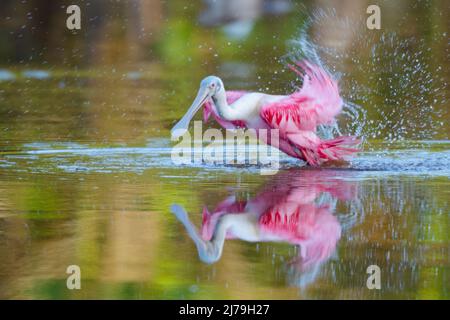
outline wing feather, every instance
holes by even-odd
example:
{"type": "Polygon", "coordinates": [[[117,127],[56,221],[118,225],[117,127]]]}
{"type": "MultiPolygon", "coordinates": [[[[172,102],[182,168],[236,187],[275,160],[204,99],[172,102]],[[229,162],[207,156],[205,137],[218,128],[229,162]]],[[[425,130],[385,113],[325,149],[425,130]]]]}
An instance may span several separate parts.
{"type": "Polygon", "coordinates": [[[295,132],[299,130],[315,131],[317,126],[321,124],[331,124],[342,109],[342,100],[339,94],[337,82],[323,69],[306,61],[296,63],[296,66],[289,65],[295,72],[303,76],[303,84],[302,88],[285,98],[265,106],[261,110],[261,116],[267,122],[270,127],[278,129],[285,134],[295,132]],[[297,67],[301,67],[300,71],[297,67]]]}

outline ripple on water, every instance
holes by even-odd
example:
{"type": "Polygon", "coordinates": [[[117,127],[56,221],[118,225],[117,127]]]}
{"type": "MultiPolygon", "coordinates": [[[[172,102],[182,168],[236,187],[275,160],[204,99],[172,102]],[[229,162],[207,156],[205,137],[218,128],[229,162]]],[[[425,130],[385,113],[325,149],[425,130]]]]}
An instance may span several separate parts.
{"type": "MultiPolygon", "coordinates": [[[[107,173],[130,172],[141,173],[151,168],[196,169],[235,172],[243,171],[258,173],[261,166],[253,165],[237,165],[194,163],[183,165],[174,164],[171,159],[172,148],[166,139],[157,140],[151,141],[147,147],[91,147],[77,143],[35,143],[24,145],[24,151],[5,155],[0,164],[1,170],[27,170],[31,172],[51,173],[56,171],[73,172],[90,172],[107,173]]],[[[420,149],[416,148],[396,150],[366,151],[361,153],[351,161],[349,166],[341,169],[354,170],[367,175],[376,174],[395,174],[418,175],[450,176],[450,150],[442,148],[443,141],[428,142],[424,148],[420,149]],[[434,152],[433,148],[439,150],[434,152]],[[439,144],[439,148],[434,147],[439,144]]],[[[282,155],[280,159],[280,169],[305,165],[301,161],[282,155]]]]}
{"type": "Polygon", "coordinates": [[[352,160],[351,165],[352,168],[364,171],[382,171],[392,173],[425,174],[450,176],[450,151],[426,151],[415,149],[411,149],[409,150],[373,152],[366,152],[362,153],[356,158],[352,160]]]}

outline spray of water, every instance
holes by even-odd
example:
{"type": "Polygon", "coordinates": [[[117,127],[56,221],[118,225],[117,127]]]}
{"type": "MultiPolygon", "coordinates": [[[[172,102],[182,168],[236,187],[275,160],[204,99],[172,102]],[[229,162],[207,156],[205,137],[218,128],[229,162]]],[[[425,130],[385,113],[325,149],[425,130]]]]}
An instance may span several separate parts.
{"type": "MultiPolygon", "coordinates": [[[[444,122],[442,118],[445,109],[447,86],[443,73],[443,67],[435,64],[429,42],[411,37],[403,37],[394,32],[369,32],[365,26],[365,20],[361,19],[339,18],[334,10],[318,10],[309,15],[296,38],[290,41],[290,53],[284,58],[291,60],[307,59],[327,70],[339,80],[342,95],[345,101],[344,108],[338,125],[321,127],[319,131],[326,138],[334,135],[349,134],[359,136],[366,140],[371,139],[382,140],[389,143],[408,140],[422,140],[433,139],[441,133],[444,122]],[[327,38],[332,32],[333,41],[327,38]]],[[[436,35],[432,41],[442,41],[447,34],[436,35]]]]}

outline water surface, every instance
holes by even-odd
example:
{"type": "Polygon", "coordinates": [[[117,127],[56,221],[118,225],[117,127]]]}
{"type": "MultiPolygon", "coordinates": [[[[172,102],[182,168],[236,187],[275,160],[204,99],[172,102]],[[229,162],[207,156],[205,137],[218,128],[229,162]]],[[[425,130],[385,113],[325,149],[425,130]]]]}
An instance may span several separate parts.
{"type": "MultiPolygon", "coordinates": [[[[356,114],[345,115],[339,120],[342,133],[356,131],[366,139],[362,152],[345,167],[317,169],[304,168],[301,162],[283,156],[278,174],[264,177],[257,166],[210,165],[200,164],[177,166],[171,163],[169,130],[193,100],[199,80],[209,73],[219,74],[228,88],[278,93],[291,91],[295,78],[278,59],[290,50],[285,41],[294,38],[308,15],[297,8],[284,15],[260,15],[252,25],[211,26],[199,18],[200,4],[186,6],[184,1],[174,1],[163,10],[152,1],[152,10],[160,18],[145,26],[153,31],[141,37],[118,30],[128,12],[118,4],[80,33],[49,36],[55,50],[24,33],[26,45],[16,48],[4,44],[0,72],[0,298],[49,299],[89,298],[162,299],[358,299],[363,298],[450,299],[450,276],[450,150],[448,131],[448,46],[445,1],[391,4],[389,10],[398,14],[384,17],[385,34],[394,31],[396,36],[374,41],[373,34],[359,41],[354,32],[335,34],[340,20],[331,14],[329,24],[314,28],[315,40],[321,47],[336,46],[338,51],[321,50],[333,71],[340,73],[344,99],[360,106],[356,114]],[[302,218],[319,211],[330,224],[330,238],[314,239],[311,263],[306,265],[298,245],[290,241],[250,241],[226,239],[221,257],[211,265],[201,261],[193,241],[170,208],[175,202],[187,211],[190,221],[200,230],[204,208],[213,213],[226,198],[242,208],[242,204],[255,201],[268,191],[274,194],[296,194],[302,218]],[[82,273],[82,290],[66,289],[68,265],[79,265],[82,273]],[[368,290],[366,268],[377,264],[381,270],[381,290],[368,290]],[[419,72],[408,68],[420,61],[419,72]],[[93,31],[98,24],[104,27],[97,35],[93,31]],[[139,46],[129,45],[138,39],[145,42],[139,46]],[[339,39],[339,34],[351,34],[347,39],[339,39]]],[[[366,9],[355,3],[347,8],[358,18],[345,20],[358,31],[361,13],[366,9]]],[[[23,21],[16,17],[3,27],[19,31],[23,21]]],[[[305,5],[311,10],[319,5],[312,0],[305,5]]],[[[285,199],[277,199],[274,204],[282,204],[285,199]]]]}

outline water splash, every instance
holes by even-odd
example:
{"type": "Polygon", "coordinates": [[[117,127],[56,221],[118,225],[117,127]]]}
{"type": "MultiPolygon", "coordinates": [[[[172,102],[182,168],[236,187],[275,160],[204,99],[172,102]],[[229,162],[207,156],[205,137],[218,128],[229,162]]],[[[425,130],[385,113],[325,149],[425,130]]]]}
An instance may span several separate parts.
{"type": "Polygon", "coordinates": [[[316,10],[308,17],[295,39],[290,41],[290,52],[285,58],[292,60],[307,59],[335,75],[340,81],[341,92],[345,101],[343,111],[337,126],[323,126],[318,130],[323,137],[328,138],[336,135],[347,134],[359,136],[365,139],[376,139],[390,142],[433,139],[437,136],[445,139],[449,137],[442,136],[444,123],[442,119],[446,105],[447,84],[444,77],[444,68],[439,65],[433,65],[433,52],[429,42],[445,42],[446,34],[436,34],[433,39],[429,40],[406,37],[390,31],[370,32],[365,26],[365,20],[358,18],[339,18],[334,10],[316,10]],[[333,41],[326,38],[332,33],[333,41]]]}

